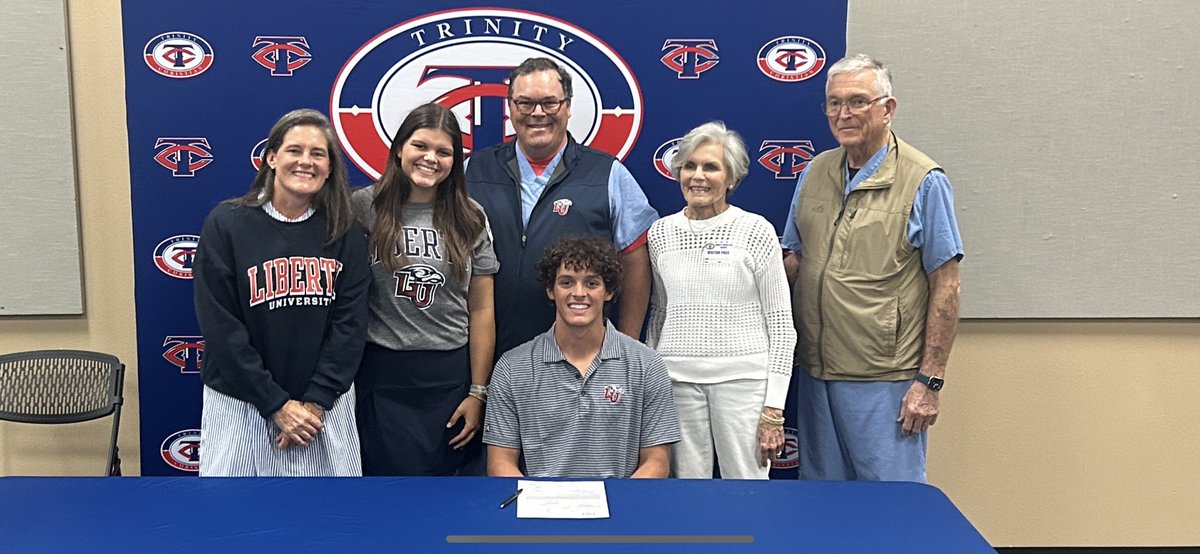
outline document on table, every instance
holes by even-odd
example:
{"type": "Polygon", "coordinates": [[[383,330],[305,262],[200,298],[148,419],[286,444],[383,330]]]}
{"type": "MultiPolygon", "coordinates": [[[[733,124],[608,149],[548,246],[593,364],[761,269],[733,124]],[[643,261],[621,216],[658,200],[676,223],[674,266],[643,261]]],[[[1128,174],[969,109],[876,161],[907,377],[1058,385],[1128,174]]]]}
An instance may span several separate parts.
{"type": "Polygon", "coordinates": [[[517,518],[585,519],[610,518],[605,488],[603,481],[545,481],[519,480],[516,487],[522,491],[517,501],[517,518]]]}

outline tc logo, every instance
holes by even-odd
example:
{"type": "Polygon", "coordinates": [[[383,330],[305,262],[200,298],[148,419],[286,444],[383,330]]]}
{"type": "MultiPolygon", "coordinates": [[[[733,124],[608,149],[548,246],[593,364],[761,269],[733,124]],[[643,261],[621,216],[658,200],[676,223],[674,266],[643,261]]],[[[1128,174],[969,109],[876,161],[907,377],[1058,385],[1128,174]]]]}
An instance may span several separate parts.
{"type": "Polygon", "coordinates": [[[794,469],[800,466],[798,442],[798,434],[795,428],[788,427],[784,427],[785,440],[782,449],[782,455],[772,462],[772,469],[794,469]]]}
{"type": "Polygon", "coordinates": [[[163,345],[165,349],[162,356],[165,360],[178,368],[182,374],[199,374],[202,368],[205,344],[203,337],[199,336],[166,336],[163,345]]]}
{"type": "Polygon", "coordinates": [[[213,162],[207,139],[202,137],[165,137],[157,139],[155,144],[156,154],[153,159],[167,169],[171,170],[173,177],[194,177],[196,172],[213,162]]]}
{"type": "Polygon", "coordinates": [[[181,279],[192,279],[192,267],[199,239],[198,235],[189,235],[185,234],[170,237],[160,242],[155,248],[153,257],[156,267],[165,274],[181,279]]]}
{"type": "Polygon", "coordinates": [[[676,72],[678,79],[698,79],[700,74],[713,68],[719,61],[718,48],[714,39],[667,39],[661,49],[665,52],[660,61],[670,69],[676,72]]]}
{"type": "Polygon", "coordinates": [[[334,82],[331,95],[330,115],[347,158],[368,176],[378,178],[385,167],[392,138],[407,113],[420,104],[434,102],[452,109],[459,118],[464,149],[472,150],[511,140],[514,135],[506,96],[508,75],[521,61],[534,56],[551,58],[571,74],[574,86],[568,130],[579,142],[623,159],[631,152],[644,118],[640,88],[631,69],[615,50],[588,31],[572,23],[530,11],[500,8],[453,8],[426,14],[393,26],[358,48],[346,62],[334,82]]]}
{"type": "Polygon", "coordinates": [[[558,199],[553,202],[552,207],[553,212],[561,216],[566,216],[573,203],[573,201],[569,199],[558,199]]]}
{"type": "Polygon", "coordinates": [[[796,82],[808,79],[818,74],[825,65],[825,53],[818,43],[805,37],[797,36],[782,36],[768,42],[760,50],[757,56],[758,67],[763,74],[777,81],[796,82]]]}
{"type": "Polygon", "coordinates": [[[654,165],[657,172],[668,179],[675,180],[670,168],[673,160],[678,152],[678,148],[683,138],[675,138],[664,143],[658,147],[654,154],[654,165]]]}
{"type": "Polygon", "coordinates": [[[776,179],[796,179],[813,157],[814,150],[810,140],[765,140],[760,148],[761,154],[758,161],[762,166],[774,173],[776,179]]]}
{"type": "Polygon", "coordinates": [[[437,290],[445,283],[445,277],[431,266],[423,264],[414,264],[395,272],[396,284],[395,297],[407,297],[418,309],[424,310],[430,307],[434,301],[437,290]]]}
{"type": "Polygon", "coordinates": [[[182,471],[199,472],[200,460],[201,436],[199,429],[187,429],[176,432],[165,439],[161,446],[160,452],[163,459],[167,464],[182,471]]]}
{"type": "Polygon", "coordinates": [[[264,159],[265,159],[265,151],[268,139],[264,138],[253,147],[250,156],[250,161],[253,167],[256,172],[260,170],[264,159]]]}
{"type": "Polygon", "coordinates": [[[251,56],[253,60],[270,71],[272,77],[292,77],[294,71],[302,67],[311,61],[311,55],[305,36],[256,36],[252,45],[259,49],[251,56]]]}
{"type": "Polygon", "coordinates": [[[189,78],[199,75],[211,67],[214,58],[213,49],[202,37],[186,32],[168,32],[156,36],[149,41],[144,48],[143,57],[148,66],[158,74],[172,78],[189,78]]]}

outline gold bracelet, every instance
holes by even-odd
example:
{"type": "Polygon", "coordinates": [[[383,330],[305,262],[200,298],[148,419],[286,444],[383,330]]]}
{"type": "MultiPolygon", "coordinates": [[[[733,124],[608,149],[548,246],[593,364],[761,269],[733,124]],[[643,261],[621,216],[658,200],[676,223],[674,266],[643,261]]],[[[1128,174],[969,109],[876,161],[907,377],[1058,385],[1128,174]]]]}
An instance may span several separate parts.
{"type": "Polygon", "coordinates": [[[477,392],[469,392],[467,396],[475,398],[481,402],[481,403],[486,404],[487,400],[485,395],[477,392]]]}
{"type": "Polygon", "coordinates": [[[785,418],[781,417],[777,418],[770,416],[764,412],[760,414],[761,421],[770,425],[782,426],[785,422],[785,418]]]}

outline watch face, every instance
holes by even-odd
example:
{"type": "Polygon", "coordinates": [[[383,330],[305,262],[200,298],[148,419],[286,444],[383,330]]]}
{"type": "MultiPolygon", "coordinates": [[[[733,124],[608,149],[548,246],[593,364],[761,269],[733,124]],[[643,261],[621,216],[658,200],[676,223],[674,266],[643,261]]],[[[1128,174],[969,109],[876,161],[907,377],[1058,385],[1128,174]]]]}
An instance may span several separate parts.
{"type": "Polygon", "coordinates": [[[944,384],[944,380],[940,378],[936,377],[929,377],[927,384],[931,390],[937,391],[942,389],[944,384]]]}

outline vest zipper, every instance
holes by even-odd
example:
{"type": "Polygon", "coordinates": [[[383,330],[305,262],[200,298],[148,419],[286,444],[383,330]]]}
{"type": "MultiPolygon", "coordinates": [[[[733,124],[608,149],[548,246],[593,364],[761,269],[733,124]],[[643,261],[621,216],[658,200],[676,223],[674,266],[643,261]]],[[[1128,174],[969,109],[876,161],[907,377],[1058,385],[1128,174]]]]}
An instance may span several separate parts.
{"type": "Polygon", "coordinates": [[[828,277],[828,267],[832,258],[832,253],[833,246],[836,240],[838,228],[845,213],[847,199],[844,195],[839,212],[833,223],[834,229],[830,237],[821,274],[821,286],[818,288],[817,295],[819,324],[817,340],[818,348],[818,360],[821,374],[824,375],[826,371],[824,354],[825,344],[823,337],[825,328],[824,319],[824,310],[823,297],[828,277]]]}

